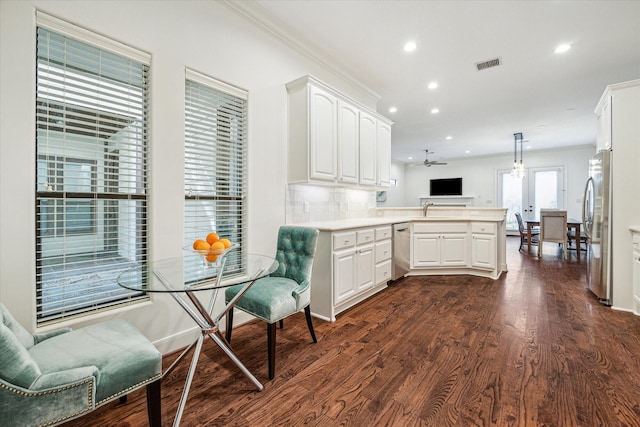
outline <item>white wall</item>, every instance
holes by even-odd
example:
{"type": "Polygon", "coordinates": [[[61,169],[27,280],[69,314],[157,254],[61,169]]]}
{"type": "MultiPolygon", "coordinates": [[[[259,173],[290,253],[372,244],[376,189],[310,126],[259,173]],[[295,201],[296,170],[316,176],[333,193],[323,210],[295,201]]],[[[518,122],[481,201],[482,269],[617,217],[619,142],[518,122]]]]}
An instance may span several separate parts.
{"type": "MultiPolygon", "coordinates": [[[[183,235],[183,167],[184,68],[188,67],[215,78],[248,90],[249,94],[249,212],[248,239],[249,251],[269,254],[274,251],[278,226],[285,223],[287,112],[285,83],[307,74],[312,74],[375,110],[375,96],[334,73],[266,32],[253,26],[221,3],[196,1],[0,1],[0,188],[0,299],[28,329],[35,331],[35,208],[33,192],[35,183],[34,101],[35,95],[35,9],[40,10],[152,54],[151,77],[150,205],[150,247],[152,259],[182,256],[183,235]]],[[[105,315],[126,318],[136,325],[165,352],[186,344],[181,333],[192,328],[193,324],[176,304],[165,297],[153,296],[153,303],[105,315]]],[[[97,320],[85,318],[71,323],[75,327],[97,320]]]]}
{"type": "MultiPolygon", "coordinates": [[[[463,194],[474,196],[474,205],[478,207],[498,207],[497,192],[497,171],[501,169],[511,169],[513,162],[513,157],[508,155],[447,160],[448,166],[433,166],[428,168],[421,164],[409,164],[405,165],[404,180],[399,181],[399,188],[403,195],[399,205],[386,204],[386,206],[419,206],[419,198],[429,196],[429,179],[463,177],[463,194]]],[[[524,152],[524,163],[527,168],[554,166],[564,166],[566,177],[564,203],[569,217],[581,218],[582,200],[585,183],[588,177],[588,160],[595,152],[595,145],[570,149],[524,152]]]]}

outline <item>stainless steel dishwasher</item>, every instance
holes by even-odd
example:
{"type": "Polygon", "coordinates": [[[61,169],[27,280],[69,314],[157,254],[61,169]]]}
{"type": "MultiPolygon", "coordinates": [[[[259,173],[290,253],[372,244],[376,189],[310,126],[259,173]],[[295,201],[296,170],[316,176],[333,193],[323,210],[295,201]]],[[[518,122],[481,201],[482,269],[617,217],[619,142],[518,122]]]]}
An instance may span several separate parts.
{"type": "Polygon", "coordinates": [[[409,257],[410,247],[410,227],[409,223],[400,223],[396,224],[393,224],[393,258],[392,279],[395,281],[403,277],[409,271],[410,255],[409,257]]]}

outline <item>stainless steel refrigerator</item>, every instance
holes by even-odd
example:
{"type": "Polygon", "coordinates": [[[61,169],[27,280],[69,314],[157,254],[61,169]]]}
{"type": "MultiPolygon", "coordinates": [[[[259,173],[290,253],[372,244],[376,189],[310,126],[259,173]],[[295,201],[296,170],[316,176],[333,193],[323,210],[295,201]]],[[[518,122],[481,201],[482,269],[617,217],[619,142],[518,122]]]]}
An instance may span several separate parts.
{"type": "Polygon", "coordinates": [[[612,150],[602,150],[589,160],[589,178],[586,183],[583,201],[583,225],[588,239],[587,256],[587,278],[589,288],[603,304],[612,305],[611,257],[612,253],[611,236],[611,168],[612,150]]]}

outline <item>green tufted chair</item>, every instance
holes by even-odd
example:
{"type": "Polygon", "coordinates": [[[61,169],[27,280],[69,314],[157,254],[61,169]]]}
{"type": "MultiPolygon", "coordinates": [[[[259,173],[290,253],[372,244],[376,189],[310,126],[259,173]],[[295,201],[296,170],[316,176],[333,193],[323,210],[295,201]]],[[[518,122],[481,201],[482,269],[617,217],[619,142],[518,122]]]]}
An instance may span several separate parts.
{"type": "Polygon", "coordinates": [[[150,426],[161,426],[161,355],[152,343],[133,326],[124,320],[110,320],[73,331],[68,328],[42,334],[32,335],[16,321],[5,307],[0,303],[0,426],[52,426],[87,414],[103,404],[118,398],[123,401],[127,393],[146,385],[147,389],[147,401],[150,426]]]}
{"type": "MultiPolygon", "coordinates": [[[[318,235],[318,230],[305,227],[283,226],[279,229],[277,246],[276,259],[279,263],[278,269],[269,276],[259,279],[238,301],[235,307],[267,322],[269,379],[273,379],[275,375],[275,358],[276,322],[280,322],[280,327],[283,328],[283,319],[299,311],[304,308],[307,323],[313,342],[317,342],[312,323],[310,309],[310,282],[318,235]]],[[[233,315],[233,308],[226,315],[226,340],[231,343],[233,315]]],[[[227,303],[239,292],[242,286],[235,286],[225,289],[225,299],[227,303]]]]}

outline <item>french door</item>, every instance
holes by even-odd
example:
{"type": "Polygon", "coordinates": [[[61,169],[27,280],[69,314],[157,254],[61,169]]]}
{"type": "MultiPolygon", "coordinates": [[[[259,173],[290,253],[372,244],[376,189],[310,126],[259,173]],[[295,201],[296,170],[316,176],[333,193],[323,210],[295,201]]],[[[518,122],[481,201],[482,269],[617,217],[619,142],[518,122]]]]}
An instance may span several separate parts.
{"type": "Polygon", "coordinates": [[[539,218],[540,209],[564,209],[564,193],[565,173],[563,165],[562,166],[544,167],[526,169],[524,178],[518,179],[511,174],[511,170],[498,170],[498,200],[501,207],[507,208],[507,231],[518,231],[518,224],[514,213],[520,212],[524,220],[539,218]]]}

